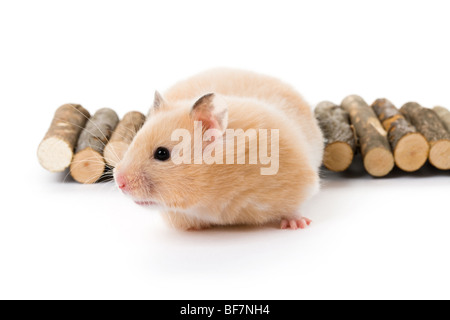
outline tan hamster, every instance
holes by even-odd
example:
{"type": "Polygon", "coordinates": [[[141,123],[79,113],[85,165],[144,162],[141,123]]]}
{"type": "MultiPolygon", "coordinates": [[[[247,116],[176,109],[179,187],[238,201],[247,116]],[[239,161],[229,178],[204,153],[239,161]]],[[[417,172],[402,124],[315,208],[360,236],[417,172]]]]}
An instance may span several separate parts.
{"type": "Polygon", "coordinates": [[[323,153],[323,137],[309,106],[293,88],[275,78],[250,72],[230,69],[215,69],[197,75],[176,84],[162,96],[156,92],[154,104],[149,113],[149,118],[132,143],[124,158],[117,166],[114,173],[117,186],[138,204],[160,208],[166,220],[177,229],[194,230],[213,226],[241,224],[258,225],[279,221],[282,229],[304,228],[312,222],[301,215],[301,204],[319,191],[319,170],[323,153]],[[233,136],[233,132],[246,133],[243,139],[233,136]],[[211,156],[202,160],[194,157],[207,153],[211,156]],[[203,135],[198,141],[198,131],[203,135]]]}

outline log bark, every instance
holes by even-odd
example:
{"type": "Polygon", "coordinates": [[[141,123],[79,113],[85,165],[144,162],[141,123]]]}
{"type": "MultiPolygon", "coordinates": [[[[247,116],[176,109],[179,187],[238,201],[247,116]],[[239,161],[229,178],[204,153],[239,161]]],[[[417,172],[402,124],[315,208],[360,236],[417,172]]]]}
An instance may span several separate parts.
{"type": "Polygon", "coordinates": [[[370,175],[377,177],[381,177],[386,175],[394,168],[394,158],[392,154],[389,142],[387,138],[387,133],[382,126],[375,113],[362,98],[356,95],[350,95],[343,100],[341,106],[349,113],[351,122],[355,128],[358,137],[365,168],[370,175]]]}
{"type": "Polygon", "coordinates": [[[394,159],[397,166],[404,171],[411,172],[419,170],[427,161],[429,154],[429,144],[423,135],[417,131],[415,127],[409,123],[396,107],[387,99],[378,99],[371,105],[377,115],[384,128],[388,133],[389,141],[394,152],[394,159]]]}
{"type": "Polygon", "coordinates": [[[400,110],[405,117],[420,131],[430,144],[429,160],[432,165],[441,170],[450,170],[450,134],[445,127],[438,115],[432,110],[424,107],[414,102],[408,102],[400,110]]]}
{"type": "Polygon", "coordinates": [[[353,161],[356,144],[354,133],[350,125],[349,113],[345,111],[339,106],[329,101],[320,102],[315,109],[315,114],[325,138],[325,148],[323,162],[324,166],[331,171],[340,172],[347,170],[353,161]]]}
{"type": "Polygon", "coordinates": [[[106,108],[97,111],[87,124],[80,136],[77,147],[77,151],[74,157],[70,168],[72,177],[77,181],[84,184],[95,183],[103,174],[105,172],[106,164],[103,157],[104,148],[117,125],[119,121],[117,114],[113,110],[106,108]]]}
{"type": "Polygon", "coordinates": [[[51,124],[44,138],[40,144],[37,153],[40,164],[47,170],[53,172],[61,172],[70,166],[78,139],[90,116],[89,112],[80,105],[78,104],[65,104],[58,108],[55,113],[51,124]]]}
{"type": "Polygon", "coordinates": [[[438,115],[446,128],[449,133],[450,131],[450,111],[443,107],[437,106],[432,109],[438,114],[438,115]]]}
{"type": "Polygon", "coordinates": [[[128,150],[129,146],[137,133],[141,128],[145,122],[146,118],[142,113],[134,111],[127,113],[124,117],[119,123],[104,151],[104,156],[106,163],[112,167],[114,167],[122,160],[125,153],[128,150]]]}

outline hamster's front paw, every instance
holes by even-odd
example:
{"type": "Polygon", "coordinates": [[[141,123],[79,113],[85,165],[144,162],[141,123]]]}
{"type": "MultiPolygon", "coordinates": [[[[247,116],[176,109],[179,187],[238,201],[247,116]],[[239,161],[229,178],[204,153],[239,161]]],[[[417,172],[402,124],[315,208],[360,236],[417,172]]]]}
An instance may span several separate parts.
{"type": "Polygon", "coordinates": [[[282,219],[281,222],[280,228],[282,229],[286,229],[297,230],[298,228],[303,229],[304,229],[311,224],[312,221],[311,220],[307,218],[301,217],[302,218],[290,219],[282,219]]]}

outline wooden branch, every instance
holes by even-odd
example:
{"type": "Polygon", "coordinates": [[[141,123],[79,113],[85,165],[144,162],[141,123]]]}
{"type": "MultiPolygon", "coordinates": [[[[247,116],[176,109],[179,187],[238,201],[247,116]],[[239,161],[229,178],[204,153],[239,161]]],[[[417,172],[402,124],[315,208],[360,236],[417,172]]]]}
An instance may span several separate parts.
{"type": "Polygon", "coordinates": [[[390,145],[387,138],[387,133],[382,126],[373,110],[367,104],[362,98],[356,95],[350,95],[343,100],[341,105],[349,114],[352,123],[358,136],[364,163],[364,166],[368,173],[376,177],[381,177],[386,175],[394,168],[394,158],[391,152],[390,145]]]}
{"type": "Polygon", "coordinates": [[[443,107],[437,106],[432,109],[438,114],[438,115],[446,128],[449,133],[450,131],[450,111],[443,107]]]}
{"type": "Polygon", "coordinates": [[[388,99],[378,99],[371,105],[388,134],[389,141],[394,152],[394,157],[396,165],[401,169],[408,172],[418,171],[427,161],[429,153],[429,144],[423,135],[417,131],[415,127],[411,125],[394,105],[388,99]]]}
{"type": "Polygon", "coordinates": [[[333,103],[328,101],[320,102],[315,109],[315,114],[325,138],[325,148],[323,162],[326,168],[332,171],[339,172],[346,171],[352,162],[356,148],[356,143],[354,133],[350,125],[349,114],[340,107],[333,103]]]}
{"type": "Polygon", "coordinates": [[[53,172],[62,172],[70,165],[78,139],[90,116],[89,112],[80,105],[76,104],[65,104],[58,108],[55,113],[53,120],[48,131],[39,146],[37,154],[40,164],[47,170],[53,172]]]}
{"type": "Polygon", "coordinates": [[[405,117],[420,131],[430,144],[429,160],[432,165],[441,170],[450,170],[450,134],[444,126],[439,117],[433,110],[424,107],[414,102],[408,102],[400,110],[405,117]]]}
{"type": "Polygon", "coordinates": [[[123,118],[118,125],[104,151],[104,156],[105,160],[110,167],[115,167],[122,159],[129,146],[137,133],[140,130],[144,123],[146,118],[143,114],[139,112],[134,111],[126,114],[123,118]]]}
{"type": "Polygon", "coordinates": [[[106,165],[103,156],[103,150],[119,121],[117,114],[113,110],[106,108],[97,111],[87,124],[86,127],[81,134],[78,143],[77,150],[70,168],[72,177],[78,182],[87,184],[90,183],[95,183],[102,176],[105,171],[106,165]]]}

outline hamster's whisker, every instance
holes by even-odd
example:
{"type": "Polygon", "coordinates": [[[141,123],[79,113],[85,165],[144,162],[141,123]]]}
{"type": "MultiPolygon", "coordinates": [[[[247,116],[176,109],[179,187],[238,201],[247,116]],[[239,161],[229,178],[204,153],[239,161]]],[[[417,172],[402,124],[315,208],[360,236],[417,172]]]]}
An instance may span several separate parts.
{"type": "Polygon", "coordinates": [[[76,161],[73,161],[72,164],[88,163],[87,162],[89,163],[96,164],[104,165],[105,163],[101,161],[97,160],[80,160],[76,161]]]}
{"type": "Polygon", "coordinates": [[[67,181],[67,179],[70,175],[71,177],[71,174],[70,169],[67,174],[65,176],[63,180],[63,183],[66,183],[67,181]]]}
{"type": "MultiPolygon", "coordinates": [[[[105,148],[109,140],[105,135],[94,122],[92,122],[90,118],[86,117],[83,113],[74,107],[73,106],[74,109],[89,121],[94,124],[97,129],[99,129],[99,130],[103,136],[104,140],[105,138],[106,143],[101,140],[98,141],[103,145],[104,149],[105,148]]],[[[70,122],[69,121],[70,124],[83,130],[86,130],[89,134],[93,135],[93,133],[89,130],[86,129],[86,127],[82,127],[77,124],[70,122]]],[[[113,153],[117,160],[120,160],[120,158],[114,149],[112,149],[113,153]]],[[[58,118],[54,118],[57,120],[63,121],[67,122],[66,121],[65,119],[58,118]]],[[[125,139],[125,136],[122,135],[118,133],[115,134],[118,134],[121,138],[125,139]]],[[[125,128],[128,130],[132,133],[134,132],[129,129],[130,128],[125,128]]]]}
{"type": "MultiPolygon", "coordinates": [[[[89,134],[94,135],[91,131],[88,130],[84,127],[78,125],[74,123],[68,122],[68,123],[88,132],[89,134]]],[[[103,146],[104,147],[107,145],[102,141],[100,139],[99,141],[103,146]]],[[[57,120],[61,120],[67,122],[63,119],[59,118],[54,118],[57,120]]],[[[103,132],[102,133],[103,135],[103,132]]]]}
{"type": "MultiPolygon", "coordinates": [[[[88,120],[91,123],[96,127],[94,128],[97,128],[99,132],[101,132],[102,135],[106,142],[109,140],[103,132],[98,126],[98,125],[89,118],[87,118],[83,113],[83,117],[84,115],[88,120]]],[[[105,148],[106,144],[101,141],[100,141],[104,146],[105,148]]],[[[75,108],[74,109],[78,111],[77,112],[81,113],[82,112],[75,108]]]]}
{"type": "Polygon", "coordinates": [[[128,131],[131,135],[135,136],[139,130],[135,130],[135,123],[133,123],[133,129],[127,128],[129,127],[124,127],[124,129],[128,131]]]}
{"type": "MultiPolygon", "coordinates": [[[[93,136],[94,134],[90,131],[85,129],[87,128],[83,127],[82,127],[76,124],[69,122],[70,124],[87,131],[87,132],[93,136]]],[[[108,142],[108,139],[106,139],[106,136],[105,136],[102,131],[102,134],[106,140],[106,143],[100,140],[98,140],[103,146],[103,148],[105,148],[108,142]]],[[[119,156],[117,154],[113,148],[112,150],[117,160],[120,160],[119,156]]],[[[65,120],[60,118],[56,118],[54,119],[61,120],[65,121],[65,120]]],[[[79,113],[80,111],[76,109],[79,113]]],[[[57,141],[53,142],[56,143],[56,142],[57,141]]]]}

